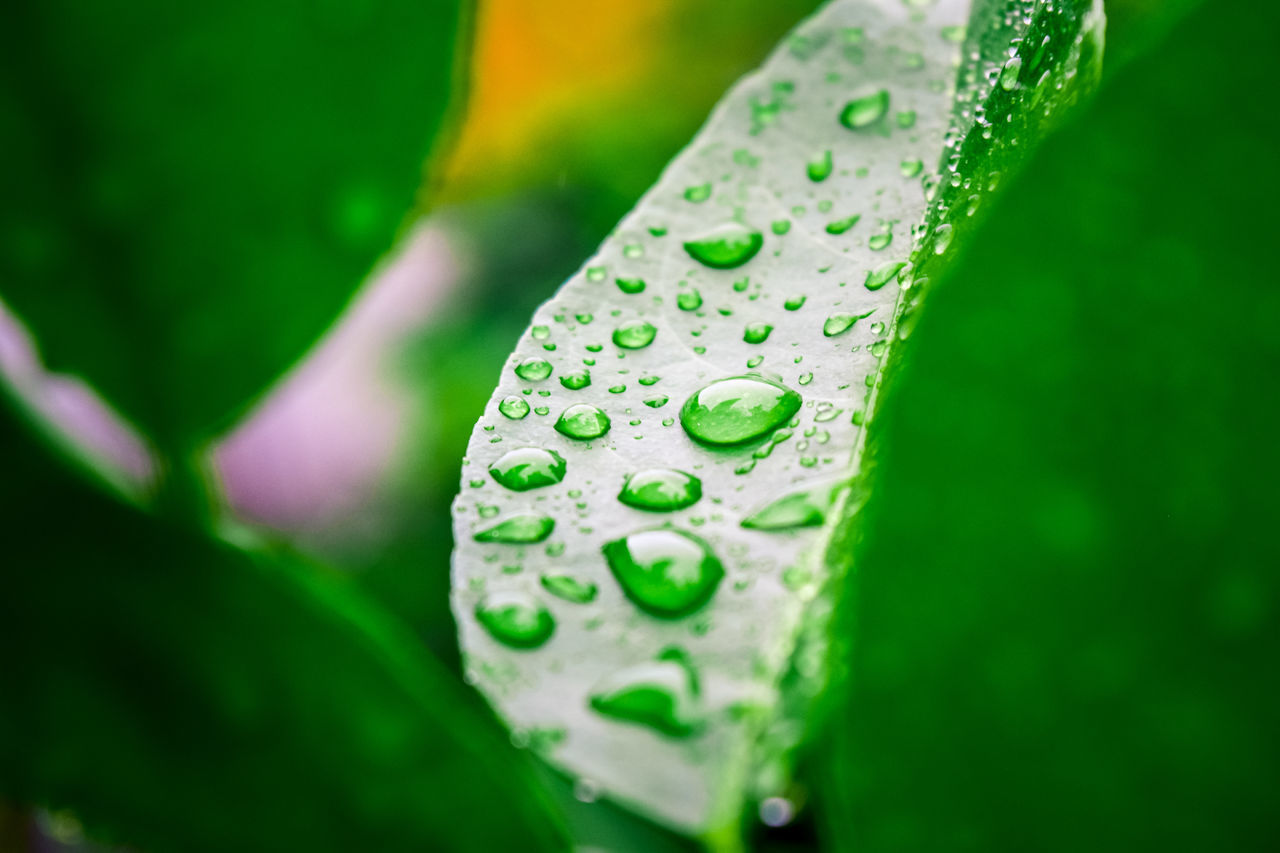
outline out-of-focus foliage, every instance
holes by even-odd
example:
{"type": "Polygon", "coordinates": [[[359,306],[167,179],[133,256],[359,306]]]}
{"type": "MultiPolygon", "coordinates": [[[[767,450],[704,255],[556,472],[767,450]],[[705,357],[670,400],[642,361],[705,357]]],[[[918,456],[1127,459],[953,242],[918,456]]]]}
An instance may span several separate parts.
{"type": "Polygon", "coordinates": [[[298,356],[333,319],[376,258],[387,249],[418,192],[424,160],[449,102],[459,26],[455,0],[265,5],[241,0],[213,3],[94,3],[22,0],[8,11],[0,40],[0,131],[6,143],[0,235],[0,268],[4,299],[35,331],[50,368],[82,374],[165,447],[185,450],[254,396],[298,356]]]}
{"type": "Polygon", "coordinates": [[[0,699],[0,796],[74,809],[91,831],[157,850],[557,850],[564,846],[553,817],[526,766],[455,681],[395,624],[343,582],[290,563],[255,557],[144,516],[77,481],[25,433],[5,403],[0,412],[0,446],[6,448],[4,477],[0,482],[0,514],[5,520],[4,595],[0,597],[0,644],[8,650],[0,699]]]}
{"type": "Polygon", "coordinates": [[[872,500],[855,521],[854,566],[836,635],[851,643],[842,697],[814,754],[831,843],[850,850],[1234,850],[1270,848],[1277,834],[1279,690],[1271,676],[1280,647],[1276,616],[1280,546],[1274,534],[1280,409],[1271,387],[1280,368],[1279,303],[1270,256],[1280,126],[1273,105],[1275,8],[1243,3],[1204,3],[1151,52],[1115,74],[1093,105],[1045,147],[934,290],[876,423],[877,466],[872,500]]]}

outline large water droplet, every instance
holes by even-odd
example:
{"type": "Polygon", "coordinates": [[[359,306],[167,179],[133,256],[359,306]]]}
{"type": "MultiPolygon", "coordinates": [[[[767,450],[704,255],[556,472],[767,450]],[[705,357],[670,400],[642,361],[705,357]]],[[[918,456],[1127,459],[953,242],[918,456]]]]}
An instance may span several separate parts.
{"type": "Polygon", "coordinates": [[[540,581],[543,587],[552,594],[566,601],[579,604],[589,603],[595,599],[598,591],[595,584],[582,581],[568,574],[547,574],[542,576],[540,581]]]}
{"type": "Polygon", "coordinates": [[[527,402],[520,396],[512,395],[503,399],[499,404],[499,411],[506,417],[515,420],[522,419],[528,415],[530,408],[527,402]]]}
{"type": "Polygon", "coordinates": [[[696,442],[712,446],[728,446],[744,443],[763,436],[788,421],[801,407],[801,395],[783,385],[755,376],[738,376],[715,381],[690,396],[681,409],[680,418],[685,430],[696,442]]]}
{"type": "Polygon", "coordinates": [[[532,357],[523,361],[515,367],[514,371],[519,378],[528,381],[540,381],[550,377],[553,368],[549,362],[539,357],[532,357]]]}
{"type": "Polygon", "coordinates": [[[634,320],[623,323],[613,331],[612,339],[616,346],[626,349],[639,349],[647,346],[653,341],[657,330],[652,324],[642,320],[634,320]]]}
{"type": "Polygon", "coordinates": [[[572,439],[587,440],[598,438],[608,432],[611,423],[607,414],[597,407],[587,404],[580,404],[569,407],[562,413],[554,426],[556,431],[572,439]]]}
{"type": "Polygon", "coordinates": [[[511,450],[489,466],[489,472],[499,484],[515,491],[522,491],[557,484],[563,479],[566,469],[566,461],[556,452],[534,447],[525,447],[511,450]]]}
{"type": "Polygon", "coordinates": [[[655,512],[667,512],[681,509],[696,503],[702,496],[701,480],[679,470],[658,468],[641,471],[628,477],[624,486],[618,497],[619,501],[626,505],[637,509],[655,512]]]}
{"type": "Polygon", "coordinates": [[[805,487],[787,494],[767,504],[740,522],[742,527],[750,529],[774,531],[821,525],[825,520],[825,516],[843,486],[843,482],[837,482],[805,487]]]}
{"type": "Polygon", "coordinates": [[[553,518],[537,513],[519,513],[509,517],[490,527],[475,534],[474,539],[479,542],[486,542],[510,544],[530,544],[544,541],[551,533],[555,525],[553,518]]]}
{"type": "Polygon", "coordinates": [[[734,268],[743,265],[756,255],[764,243],[762,234],[758,231],[738,223],[725,223],[706,232],[694,239],[683,244],[686,251],[693,259],[711,268],[722,269],[734,268]]]}
{"type": "Polygon", "coordinates": [[[696,694],[694,678],[686,664],[676,660],[666,659],[626,669],[604,680],[592,690],[590,705],[598,713],[616,720],[644,725],[672,738],[686,738],[698,732],[701,728],[692,708],[696,694]]]}
{"type": "Polygon", "coordinates": [[[849,101],[841,111],[839,119],[844,126],[852,130],[859,130],[869,127],[882,119],[889,109],[890,97],[887,90],[883,89],[876,92],[849,101]]]}
{"type": "Polygon", "coordinates": [[[655,616],[675,618],[689,614],[710,600],[724,575],[723,565],[702,540],[688,533],[668,528],[659,528],[638,532],[606,544],[603,552],[609,567],[625,593],[639,608],[655,616]]]}
{"type": "Polygon", "coordinates": [[[513,648],[526,649],[536,648],[546,642],[554,632],[555,620],[548,610],[534,599],[522,593],[511,591],[488,594],[476,607],[475,614],[478,622],[498,641],[513,648]]]}

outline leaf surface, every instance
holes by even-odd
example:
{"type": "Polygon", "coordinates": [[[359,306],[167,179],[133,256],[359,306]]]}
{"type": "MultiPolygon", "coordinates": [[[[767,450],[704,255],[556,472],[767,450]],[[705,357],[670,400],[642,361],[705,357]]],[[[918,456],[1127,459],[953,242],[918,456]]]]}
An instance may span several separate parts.
{"type": "Polygon", "coordinates": [[[598,252],[533,318],[473,435],[455,508],[454,606],[470,677],[523,739],[534,739],[554,764],[603,793],[681,831],[716,835],[735,823],[746,799],[784,794],[805,703],[821,650],[793,657],[803,626],[821,623],[827,570],[820,558],[832,521],[857,507],[847,485],[857,470],[865,417],[892,334],[903,283],[912,283],[912,253],[946,251],[937,231],[966,212],[956,202],[987,188],[951,182],[954,156],[1011,169],[1032,145],[1038,125],[1078,91],[1077,66],[1091,75],[1098,59],[1090,4],[987,3],[973,9],[978,32],[966,46],[967,2],[907,3],[834,2],[791,35],[761,69],[731,90],[699,135],[598,252]],[[545,539],[494,541],[495,527],[534,517],[555,524],[545,539]],[[1023,75],[999,76],[1030,36],[1038,38],[1023,75]],[[994,138],[983,145],[968,142],[989,128],[994,138]]]}

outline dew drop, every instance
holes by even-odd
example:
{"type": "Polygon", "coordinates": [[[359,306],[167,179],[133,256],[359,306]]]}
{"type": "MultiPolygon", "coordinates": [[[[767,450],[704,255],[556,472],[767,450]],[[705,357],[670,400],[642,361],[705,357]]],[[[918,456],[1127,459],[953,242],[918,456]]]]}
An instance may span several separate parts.
{"type": "Polygon", "coordinates": [[[516,366],[514,371],[519,378],[526,381],[539,381],[544,380],[552,374],[552,365],[547,361],[539,357],[529,357],[516,366]]]}
{"type": "Polygon", "coordinates": [[[643,279],[637,278],[616,278],[616,284],[620,291],[626,294],[637,294],[643,292],[646,288],[646,283],[643,279]]]}
{"type": "Polygon", "coordinates": [[[503,399],[499,404],[499,412],[506,417],[513,420],[517,420],[522,419],[528,415],[530,408],[527,402],[519,396],[511,395],[503,399]]]}
{"type": "Polygon", "coordinates": [[[771,223],[771,229],[774,234],[779,236],[784,235],[789,232],[792,223],[786,219],[779,219],[781,220],[776,220],[771,223]]]}
{"type": "Polygon", "coordinates": [[[683,197],[688,201],[694,203],[700,203],[709,199],[712,192],[712,187],[711,183],[705,183],[703,184],[689,187],[684,190],[683,197]]]}
{"type": "Polygon", "coordinates": [[[753,344],[760,344],[765,342],[768,338],[773,330],[773,326],[765,323],[754,323],[745,327],[744,332],[743,339],[746,343],[753,344]]]}
{"type": "Polygon", "coordinates": [[[597,407],[587,404],[579,404],[570,407],[561,414],[554,426],[556,431],[569,438],[579,440],[588,440],[598,438],[609,431],[611,423],[607,414],[597,407]]]}
{"type": "Polygon", "coordinates": [[[642,320],[633,320],[622,324],[615,329],[612,335],[612,339],[616,346],[626,349],[640,349],[646,347],[653,341],[657,330],[652,324],[642,320]]]}
{"type": "Polygon", "coordinates": [[[512,591],[488,594],[477,606],[475,612],[477,620],[494,639],[512,648],[531,649],[540,646],[550,638],[555,628],[555,621],[549,611],[534,599],[524,594],[512,591]]]}
{"type": "Polygon", "coordinates": [[[535,488],[557,484],[562,481],[566,470],[566,461],[557,452],[535,447],[524,447],[509,451],[489,466],[489,472],[499,484],[514,491],[525,491],[535,488]]]}
{"type": "Polygon", "coordinates": [[[823,525],[826,514],[843,486],[842,482],[802,488],[774,500],[752,513],[740,523],[742,527],[755,530],[776,531],[823,525]]]}
{"type": "Polygon", "coordinates": [[[584,604],[592,601],[596,598],[598,590],[595,584],[580,580],[571,575],[562,573],[542,575],[540,582],[544,589],[553,595],[571,603],[584,604]]]}
{"type": "Polygon", "coordinates": [[[839,116],[840,123],[850,130],[860,130],[870,127],[883,118],[889,109],[890,99],[889,92],[883,88],[876,92],[857,98],[846,103],[839,116]]]}
{"type": "Polygon", "coordinates": [[[747,442],[765,435],[788,421],[800,408],[801,398],[798,393],[780,384],[754,376],[738,376],[715,381],[691,395],[681,409],[680,420],[688,435],[699,443],[710,446],[730,446],[747,442]]]}
{"type": "Polygon", "coordinates": [[[999,76],[999,83],[1002,89],[1006,91],[1010,91],[1017,88],[1019,75],[1022,69],[1022,60],[1020,56],[1015,55],[1008,60],[1004,65],[999,76]]]}
{"type": "Polygon", "coordinates": [[[868,247],[874,251],[878,251],[882,250],[890,245],[892,241],[892,234],[889,230],[872,235],[868,241],[868,247]]]}
{"type": "Polygon", "coordinates": [[[696,238],[683,244],[686,251],[693,259],[706,266],[717,269],[726,269],[738,267],[746,263],[755,256],[763,245],[763,238],[760,232],[738,223],[726,223],[705,232],[696,238]]]}
{"type": "Polygon", "coordinates": [[[518,513],[507,518],[494,525],[476,533],[473,538],[479,542],[513,544],[529,544],[541,542],[550,536],[556,524],[552,518],[538,513],[518,513]]]}
{"type": "Polygon", "coordinates": [[[833,170],[832,151],[826,150],[817,154],[809,160],[806,166],[806,171],[810,180],[814,182],[820,182],[829,177],[833,170]]]}
{"type": "Polygon", "coordinates": [[[901,261],[890,261],[880,265],[868,272],[864,284],[867,290],[875,291],[881,288],[897,275],[907,264],[901,261]]]}
{"type": "Polygon", "coordinates": [[[923,161],[918,159],[908,159],[902,161],[900,165],[900,172],[904,178],[914,178],[920,175],[923,170],[923,161]]]}
{"type": "Polygon", "coordinates": [[[710,600],[724,575],[723,566],[706,543],[691,534],[669,528],[658,528],[638,532],[606,544],[603,551],[607,564],[629,599],[645,612],[661,617],[676,618],[688,615],[710,600]]]}
{"type": "Polygon", "coordinates": [[[839,220],[832,221],[825,226],[825,230],[828,234],[837,235],[843,234],[852,228],[860,219],[860,215],[856,214],[839,220]]]}
{"type": "Polygon", "coordinates": [[[805,303],[806,299],[806,295],[799,295],[788,298],[784,303],[785,310],[790,311],[795,311],[802,307],[805,303]]]}
{"type": "Polygon", "coordinates": [[[697,289],[679,292],[676,299],[678,309],[685,311],[693,311],[699,308],[703,303],[702,297],[697,289]]]}
{"type": "Polygon", "coordinates": [[[633,508],[653,512],[669,512],[688,507],[700,500],[702,493],[701,481],[692,475],[673,469],[656,468],[641,471],[628,477],[618,497],[620,502],[633,508]]]}
{"type": "Polygon", "coordinates": [[[589,702],[592,709],[603,716],[620,721],[644,725],[668,737],[684,739],[695,734],[702,729],[692,711],[696,693],[696,679],[689,664],[685,661],[665,659],[629,668],[601,681],[592,691],[589,702]]]}
{"type": "Polygon", "coordinates": [[[587,387],[591,384],[590,372],[586,370],[580,370],[560,376],[560,382],[564,388],[571,390],[580,390],[587,387]]]}

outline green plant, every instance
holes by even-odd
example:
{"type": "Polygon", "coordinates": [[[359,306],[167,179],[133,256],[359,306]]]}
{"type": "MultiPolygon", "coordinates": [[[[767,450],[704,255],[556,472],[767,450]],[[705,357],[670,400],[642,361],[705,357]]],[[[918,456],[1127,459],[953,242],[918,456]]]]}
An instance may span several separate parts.
{"type": "Polygon", "coordinates": [[[828,849],[1251,849],[1274,835],[1276,693],[1267,674],[1276,649],[1276,407],[1267,382],[1280,366],[1265,253],[1279,129],[1266,98],[1277,12],[1240,3],[1109,4],[1108,75],[1102,78],[1102,11],[1093,2],[836,0],[786,39],[758,74],[744,79],[589,263],[534,316],[471,439],[455,510],[454,603],[466,675],[503,717],[501,726],[410,629],[386,594],[295,549],[227,525],[205,479],[203,449],[327,326],[409,215],[447,107],[460,12],[452,3],[319,4],[305,24],[246,5],[179,11],[157,3],[115,14],[26,6],[4,38],[4,130],[24,168],[7,168],[0,295],[31,328],[51,369],[82,375],[146,433],[160,475],[153,484],[123,481],[67,441],[7,368],[0,423],[4,590],[0,593],[0,795],[19,803],[72,809],[94,836],[156,850],[665,849],[786,845],[754,827],[816,814],[816,838],[828,849]]]}

